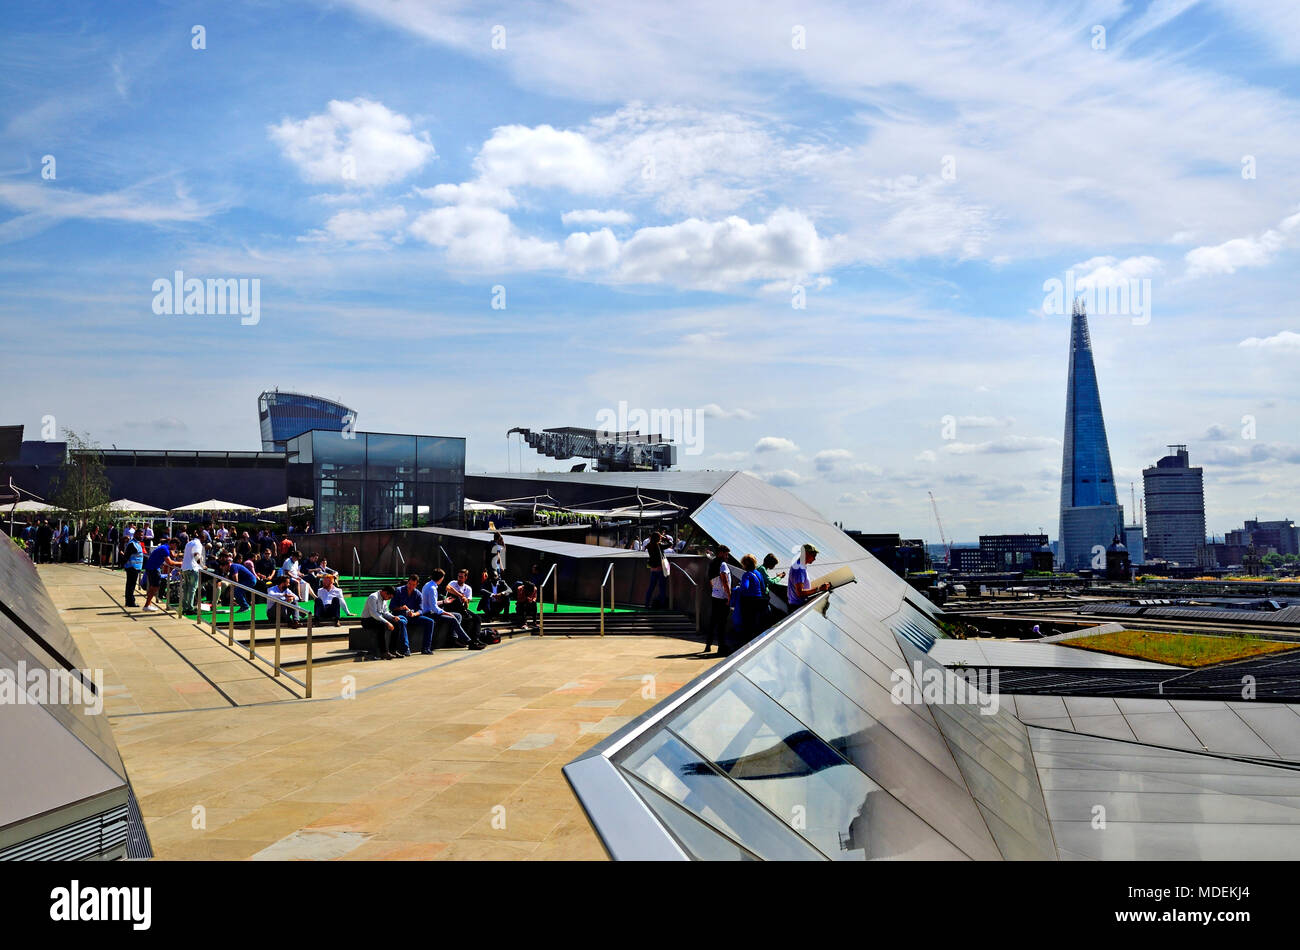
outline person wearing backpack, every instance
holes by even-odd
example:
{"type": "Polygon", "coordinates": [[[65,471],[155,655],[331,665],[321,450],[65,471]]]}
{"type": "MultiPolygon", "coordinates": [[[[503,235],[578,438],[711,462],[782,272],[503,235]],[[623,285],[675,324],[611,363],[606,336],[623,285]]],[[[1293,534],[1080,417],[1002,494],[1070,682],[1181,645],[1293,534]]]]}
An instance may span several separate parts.
{"type": "Polygon", "coordinates": [[[125,541],[123,565],[126,575],[125,598],[125,605],[130,608],[136,608],[135,592],[144,560],[144,549],[140,541],[131,536],[125,541]]]}

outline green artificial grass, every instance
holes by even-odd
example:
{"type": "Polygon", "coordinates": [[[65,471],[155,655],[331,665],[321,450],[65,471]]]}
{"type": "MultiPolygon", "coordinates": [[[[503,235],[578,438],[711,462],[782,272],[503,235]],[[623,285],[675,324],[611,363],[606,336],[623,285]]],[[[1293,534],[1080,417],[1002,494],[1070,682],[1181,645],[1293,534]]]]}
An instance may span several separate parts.
{"type": "MultiPolygon", "coordinates": [[[[599,606],[580,604],[560,604],[556,610],[549,602],[545,607],[545,613],[549,616],[553,614],[598,614],[600,610],[599,606]]],[[[360,616],[367,596],[345,596],[345,601],[354,616],[360,616]]],[[[218,606],[216,612],[218,625],[230,622],[230,608],[226,606],[218,606]]],[[[267,620],[267,605],[263,602],[256,605],[256,617],[259,624],[273,622],[267,620]]],[[[642,607],[616,607],[609,612],[620,614],[647,613],[642,607]]],[[[243,623],[249,620],[250,610],[236,610],[234,617],[236,623],[243,623]]],[[[202,610],[199,619],[208,620],[211,616],[211,610],[202,610]]],[[[512,605],[509,617],[514,617],[514,610],[512,605]]],[[[476,611],[479,617],[486,616],[476,611]]]]}

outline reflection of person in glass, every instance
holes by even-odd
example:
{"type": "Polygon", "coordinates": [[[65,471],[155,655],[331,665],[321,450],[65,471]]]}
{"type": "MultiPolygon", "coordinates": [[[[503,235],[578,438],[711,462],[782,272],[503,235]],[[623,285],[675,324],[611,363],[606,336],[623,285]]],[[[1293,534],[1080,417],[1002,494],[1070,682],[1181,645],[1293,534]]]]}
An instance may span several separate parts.
{"type": "Polygon", "coordinates": [[[787,601],[792,609],[799,607],[816,594],[831,589],[827,582],[813,588],[808,580],[807,565],[814,563],[819,551],[812,543],[804,543],[790,568],[788,574],[787,601]]]}

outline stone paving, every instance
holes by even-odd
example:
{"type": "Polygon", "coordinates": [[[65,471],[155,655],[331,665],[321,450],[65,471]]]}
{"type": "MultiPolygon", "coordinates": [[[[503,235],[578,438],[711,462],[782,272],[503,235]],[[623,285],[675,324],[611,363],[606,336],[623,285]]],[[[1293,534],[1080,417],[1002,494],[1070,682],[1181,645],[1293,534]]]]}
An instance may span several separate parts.
{"type": "Polygon", "coordinates": [[[560,771],[563,765],[706,669],[714,660],[698,657],[699,641],[647,636],[548,638],[519,636],[480,652],[448,650],[391,661],[317,665],[311,701],[293,681],[275,680],[243,650],[174,615],[122,608],[122,574],[83,566],[47,565],[40,574],[90,667],[105,670],[105,709],[141,807],[156,857],[171,859],[604,859],[606,855],[560,771]]]}

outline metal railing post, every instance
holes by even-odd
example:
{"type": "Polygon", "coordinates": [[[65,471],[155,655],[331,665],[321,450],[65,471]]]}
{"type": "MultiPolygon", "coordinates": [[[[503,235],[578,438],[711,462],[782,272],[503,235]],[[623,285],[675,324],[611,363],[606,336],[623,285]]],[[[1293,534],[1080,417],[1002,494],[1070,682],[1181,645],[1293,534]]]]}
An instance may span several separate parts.
{"type": "Polygon", "coordinates": [[[544,603],[545,599],[544,595],[545,582],[540,586],[537,593],[538,597],[537,604],[539,625],[538,626],[538,636],[544,636],[544,614],[545,616],[544,603]]]}
{"type": "MultiPolygon", "coordinates": [[[[274,654],[274,661],[273,668],[276,678],[280,675],[281,626],[282,611],[277,603],[275,611],[274,654]]],[[[268,609],[270,609],[271,600],[268,597],[268,609]]]]}
{"type": "Polygon", "coordinates": [[[234,595],[234,589],[232,586],[231,599],[232,600],[228,624],[228,645],[233,647],[234,643],[235,606],[236,599],[234,595]]]}
{"type": "MultiPolygon", "coordinates": [[[[210,625],[211,623],[211,635],[215,638],[217,629],[216,622],[217,607],[218,603],[219,583],[214,573],[212,580],[212,595],[210,625]]],[[[201,610],[201,581],[198,587],[198,594],[200,602],[196,606],[196,612],[201,610]]]]}
{"type": "MultiPolygon", "coordinates": [[[[305,698],[311,699],[312,695],[312,669],[313,629],[314,617],[312,613],[308,613],[307,618],[307,633],[305,679],[305,698]]],[[[278,668],[278,654],[277,656],[277,670],[278,668]]]]}

